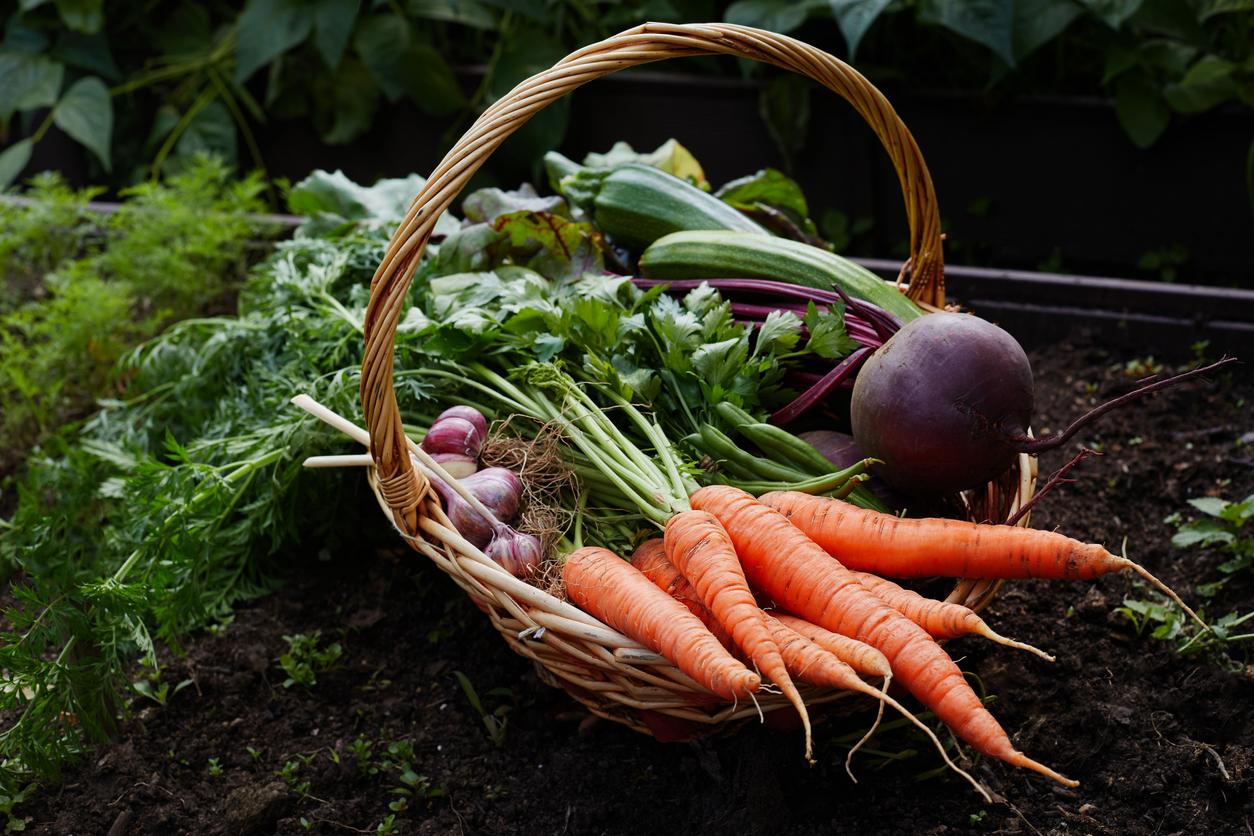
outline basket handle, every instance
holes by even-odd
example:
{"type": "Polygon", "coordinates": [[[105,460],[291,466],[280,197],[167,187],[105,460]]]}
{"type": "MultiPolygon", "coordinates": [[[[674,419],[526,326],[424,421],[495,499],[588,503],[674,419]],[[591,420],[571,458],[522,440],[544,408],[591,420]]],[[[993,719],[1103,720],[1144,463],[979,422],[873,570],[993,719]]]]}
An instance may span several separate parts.
{"type": "Polygon", "coordinates": [[[931,179],[916,142],[884,96],[862,75],[832,55],[784,35],[733,24],[673,24],[647,23],[576,51],[552,67],[522,82],[485,110],[438,165],[410,207],[373,278],[364,326],[365,346],[360,392],[382,493],[399,526],[410,535],[416,533],[416,510],[429,489],[425,478],[411,466],[393,384],[394,335],[412,276],[436,222],[477,170],[504,140],[545,106],[593,79],[630,67],[669,58],[718,53],[765,62],[810,78],[846,99],[880,138],[896,169],[904,195],[911,238],[911,256],[901,270],[910,277],[907,295],[917,301],[942,307],[944,298],[940,219],[931,179]]]}

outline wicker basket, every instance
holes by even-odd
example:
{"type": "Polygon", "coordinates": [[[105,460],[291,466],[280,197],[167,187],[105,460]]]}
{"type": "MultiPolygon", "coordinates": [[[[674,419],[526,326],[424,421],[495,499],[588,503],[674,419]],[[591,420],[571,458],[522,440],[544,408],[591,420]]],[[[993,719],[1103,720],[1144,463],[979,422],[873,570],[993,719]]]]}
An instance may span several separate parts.
{"type": "MultiPolygon", "coordinates": [[[[616,71],[662,59],[714,53],[762,61],[811,78],[849,101],[880,138],[900,177],[911,235],[911,255],[900,280],[909,279],[908,296],[927,306],[944,306],[944,294],[939,215],[931,180],[916,143],[883,95],[856,71],[829,54],[782,35],[731,24],[672,25],[648,23],[579,50],[546,71],[529,78],[487,109],[439,164],[408,211],[374,277],[366,317],[361,393],[373,461],[368,477],[382,508],[408,542],[452,577],[485,612],[510,647],[535,662],[544,679],[564,689],[597,715],[659,737],[684,736],[686,730],[712,730],[731,721],[790,706],[782,695],[762,693],[757,704],[730,705],[695,683],[664,659],[577,608],[512,576],[457,534],[424,477],[413,465],[393,386],[394,335],[412,275],[436,221],[486,159],[512,133],[545,106],[587,82],[616,71]]],[[[1002,519],[1032,496],[1035,484],[1035,460],[1022,455],[1015,469],[965,498],[971,519],[1002,519]]],[[[959,582],[947,599],[980,610],[996,592],[997,582],[967,578],[959,582]]],[[[802,692],[808,703],[832,702],[848,694],[810,687],[802,692]]]]}

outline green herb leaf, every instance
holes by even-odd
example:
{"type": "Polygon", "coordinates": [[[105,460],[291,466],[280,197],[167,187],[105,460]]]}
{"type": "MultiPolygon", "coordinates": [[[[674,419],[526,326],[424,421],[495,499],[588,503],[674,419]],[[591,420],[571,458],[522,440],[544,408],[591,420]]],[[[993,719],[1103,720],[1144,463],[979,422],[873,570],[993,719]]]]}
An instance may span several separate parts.
{"type": "Polygon", "coordinates": [[[848,335],[844,324],[843,305],[833,309],[820,309],[810,302],[804,321],[810,332],[810,337],[805,346],[807,350],[827,359],[836,359],[846,356],[859,346],[848,335]]]}
{"type": "Polygon", "coordinates": [[[803,321],[793,312],[776,310],[769,313],[761,327],[757,332],[753,355],[788,351],[792,349],[798,344],[803,321]]]}

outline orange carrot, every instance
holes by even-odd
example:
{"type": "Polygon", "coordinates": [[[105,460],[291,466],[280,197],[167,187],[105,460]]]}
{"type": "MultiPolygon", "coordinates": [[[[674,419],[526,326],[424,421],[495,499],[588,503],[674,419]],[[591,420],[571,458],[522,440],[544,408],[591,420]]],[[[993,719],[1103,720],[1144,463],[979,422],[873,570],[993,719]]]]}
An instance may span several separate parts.
{"type": "Polygon", "coordinates": [[[725,699],[745,698],[760,687],[760,678],[730,655],[690,611],[658,588],[630,564],[603,548],[589,547],[570,553],[563,567],[563,578],[568,596],[577,606],[664,656],[695,681],[725,699]]]}
{"type": "Polygon", "coordinates": [[[805,731],[805,756],[811,759],[811,730],[808,712],[788,672],[764,613],[757,605],[728,534],[714,517],[705,511],[691,510],[677,513],[666,524],[664,539],[666,556],[691,584],[701,601],[761,672],[776,684],[798,711],[805,731]]]}
{"type": "Polygon", "coordinates": [[[987,792],[973,777],[953,763],[935,734],[924,724],[887,693],[891,678],[891,670],[886,676],[881,690],[875,689],[862,680],[851,667],[807,637],[793,630],[780,620],[768,614],[767,619],[791,672],[803,681],[842,690],[850,690],[866,694],[879,701],[880,711],[871,727],[864,736],[850,751],[846,759],[846,770],[856,783],[850,767],[851,758],[871,736],[879,724],[885,703],[895,709],[927,735],[936,747],[947,765],[967,780],[987,801],[991,801],[987,792]]]}
{"type": "Polygon", "coordinates": [[[832,632],[795,616],[782,612],[768,613],[791,630],[803,636],[830,653],[859,673],[871,676],[891,677],[892,673],[888,661],[880,651],[858,640],[832,632]]]}
{"type": "Polygon", "coordinates": [[[691,585],[666,556],[663,538],[652,538],[637,546],[630,562],[658,587],[684,605],[699,618],[724,647],[735,655],[738,651],[732,637],[704,605],[691,585]]]}
{"type": "Polygon", "coordinates": [[[997,633],[976,613],[964,605],[932,599],[872,574],[861,572],[853,572],[854,577],[877,597],[921,627],[935,639],[949,639],[969,635],[979,635],[1001,644],[1033,653],[1051,662],[1055,661],[1054,657],[1030,645],[1003,637],[997,633]]]}
{"type": "Polygon", "coordinates": [[[1110,553],[1098,544],[1086,544],[1052,531],[934,518],[908,519],[860,508],[844,502],[790,491],[764,494],[760,501],[779,511],[810,538],[849,569],[895,577],[1046,578],[1050,579],[1089,580],[1108,573],[1131,569],[1167,595],[1197,622],[1204,623],[1172,590],[1137,563],[1110,553]]]}
{"type": "Polygon", "coordinates": [[[1078,784],[1016,750],[998,722],[984,707],[949,656],[924,630],[879,600],[780,513],[758,501],[744,491],[717,484],[700,489],[689,498],[694,508],[710,511],[730,534],[748,579],[785,608],[829,630],[864,641],[880,650],[887,658],[897,679],[956,733],[982,753],[1038,772],[1070,787],[1078,784]]]}
{"type": "MultiPolygon", "coordinates": [[[[841,664],[841,660],[768,614],[767,621],[778,645],[789,675],[810,683],[846,690],[867,691],[868,686],[855,676],[856,684],[851,684],[849,677],[839,675],[842,667],[852,672],[854,668],[841,664]]],[[[663,540],[655,538],[641,544],[633,554],[632,563],[660,588],[687,606],[733,654],[740,658],[741,652],[725,629],[699,599],[691,585],[665,555],[663,540]]],[[[892,676],[887,660],[875,649],[854,640],[816,628],[814,629],[860,650],[852,654],[869,667],[868,673],[885,677],[881,693],[886,693],[892,676]]],[[[872,735],[879,724],[885,702],[881,699],[875,721],[865,735],[850,751],[846,759],[846,770],[855,781],[850,765],[853,756],[872,735]]],[[[879,699],[881,692],[872,692],[879,699]]]]}

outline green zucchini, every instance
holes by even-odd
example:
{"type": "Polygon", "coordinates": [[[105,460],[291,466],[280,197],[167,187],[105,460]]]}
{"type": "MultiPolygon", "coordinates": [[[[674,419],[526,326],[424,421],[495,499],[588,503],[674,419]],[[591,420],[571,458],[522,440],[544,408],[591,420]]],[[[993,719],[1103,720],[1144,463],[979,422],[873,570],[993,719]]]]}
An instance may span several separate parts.
{"type": "Polygon", "coordinates": [[[648,165],[629,163],[608,171],[587,169],[562,177],[560,183],[562,194],[591,213],[594,224],[614,242],[638,253],[663,236],[682,230],[729,230],[769,237],[769,232],[725,202],[670,174],[648,165]]]}
{"type": "Polygon", "coordinates": [[[752,235],[729,231],[685,231],[671,234],[655,241],[640,257],[640,268],[646,277],[664,279],[765,278],[826,290],[836,285],[850,296],[875,304],[896,316],[904,323],[921,316],[923,311],[894,287],[864,268],[840,256],[800,242],[769,236],[752,235]]]}

